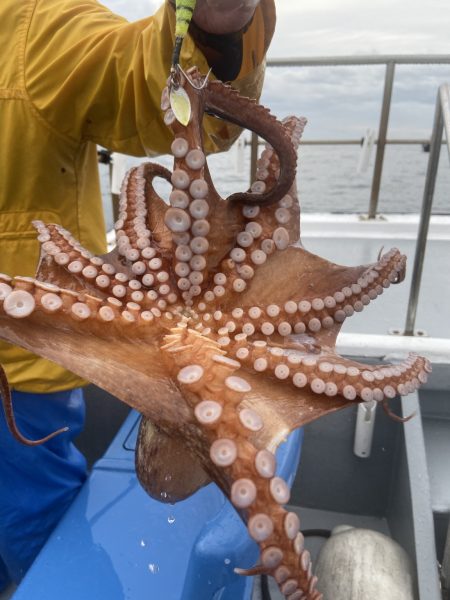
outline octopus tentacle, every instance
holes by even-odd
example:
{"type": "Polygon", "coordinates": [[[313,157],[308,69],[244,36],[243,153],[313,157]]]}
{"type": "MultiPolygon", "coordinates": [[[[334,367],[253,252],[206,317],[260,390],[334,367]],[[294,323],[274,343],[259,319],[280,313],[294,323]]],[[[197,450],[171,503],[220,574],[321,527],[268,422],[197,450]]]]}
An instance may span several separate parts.
{"type": "Polygon", "coordinates": [[[81,323],[94,321],[100,324],[109,324],[114,321],[114,325],[123,327],[138,326],[148,327],[151,323],[172,326],[175,312],[163,309],[169,308],[155,298],[151,302],[151,297],[147,297],[145,302],[139,303],[135,301],[123,302],[112,296],[103,299],[89,294],[64,289],[52,284],[31,278],[19,277],[12,279],[0,274],[0,309],[7,315],[15,319],[24,319],[36,312],[51,315],[56,318],[64,318],[68,317],[75,322],[81,323]]]}
{"type": "Polygon", "coordinates": [[[386,400],[385,399],[382,403],[383,409],[387,416],[393,420],[399,423],[405,423],[409,421],[416,416],[416,411],[415,411],[408,416],[406,417],[402,417],[398,415],[397,415],[391,411],[388,404],[386,400]]]}
{"type": "Polygon", "coordinates": [[[120,271],[110,262],[104,260],[100,257],[94,256],[86,249],[81,246],[68,230],[56,224],[45,225],[39,221],[35,221],[34,225],[38,232],[38,240],[41,244],[42,251],[51,260],[70,274],[75,289],[87,289],[102,296],[108,294],[123,298],[127,295],[125,284],[131,279],[124,270],[120,271]]]}
{"type": "MultiPolygon", "coordinates": [[[[281,227],[287,230],[289,234],[289,242],[294,243],[299,240],[300,232],[300,208],[298,199],[296,178],[294,178],[292,185],[287,194],[283,197],[273,206],[271,211],[265,210],[263,220],[261,213],[259,221],[263,228],[266,221],[266,216],[270,215],[273,226],[266,237],[270,238],[276,228],[281,227]]],[[[268,189],[272,189],[278,179],[280,166],[279,159],[272,146],[266,143],[265,148],[257,162],[256,178],[255,187],[260,186],[261,181],[268,189]]],[[[282,121],[284,127],[290,138],[293,148],[297,151],[305,127],[307,122],[305,118],[287,117],[282,121]]],[[[242,208],[247,212],[251,212],[251,206],[242,208]]],[[[267,241],[265,245],[270,245],[267,241]]]]}
{"type": "Polygon", "coordinates": [[[330,396],[340,395],[349,400],[359,399],[366,401],[391,399],[398,394],[405,395],[412,392],[427,381],[427,373],[430,368],[427,360],[412,354],[399,364],[370,366],[344,359],[333,353],[322,351],[319,355],[306,351],[286,350],[277,346],[272,346],[261,340],[252,342],[245,340],[236,341],[236,338],[227,347],[229,355],[242,362],[243,366],[250,368],[259,373],[266,372],[275,376],[278,380],[290,382],[299,389],[308,386],[315,393],[330,396]]]}
{"type": "Polygon", "coordinates": [[[287,194],[295,177],[297,157],[288,135],[281,122],[276,119],[266,108],[259,105],[253,100],[241,96],[230,86],[225,86],[213,81],[205,89],[204,99],[205,107],[208,112],[253,131],[272,145],[280,160],[280,172],[276,184],[271,190],[267,191],[261,187],[261,191],[234,194],[228,197],[227,201],[250,205],[267,206],[278,201],[280,197],[287,194]]]}
{"type": "Polygon", "coordinates": [[[276,461],[274,454],[266,449],[257,448],[250,440],[249,435],[262,429],[265,424],[258,412],[242,405],[245,395],[252,388],[244,378],[234,375],[240,367],[239,362],[229,358],[220,347],[182,323],[173,329],[169,347],[162,347],[170,353],[178,369],[177,379],[193,407],[197,421],[205,429],[210,445],[210,458],[214,472],[219,471],[221,484],[233,504],[247,524],[249,534],[259,545],[261,566],[256,567],[256,571],[274,575],[277,579],[282,593],[287,597],[299,590],[306,594],[313,594],[314,582],[311,574],[309,557],[303,547],[303,537],[299,530],[299,519],[295,513],[286,511],[282,506],[288,503],[290,494],[287,484],[275,475],[276,461]]]}
{"type": "MultiPolygon", "coordinates": [[[[280,305],[274,303],[267,305],[260,303],[247,307],[244,302],[241,309],[233,309],[231,315],[225,310],[218,319],[216,310],[212,316],[206,304],[200,303],[197,307],[205,320],[213,317],[218,328],[228,327],[229,322],[234,323],[231,332],[251,334],[258,333],[269,336],[276,332],[283,337],[291,334],[316,333],[322,330],[328,330],[356,312],[361,312],[365,306],[382,294],[384,289],[397,282],[404,268],[405,258],[397,249],[392,249],[381,258],[379,262],[358,273],[339,290],[326,294],[327,290],[316,296],[295,296],[280,305]]],[[[214,302],[219,290],[223,296],[226,292],[228,280],[223,272],[215,275],[215,283],[221,284],[221,288],[217,288],[206,297],[209,303],[214,302]]],[[[301,253],[305,253],[304,249],[296,249],[301,253]]]]}
{"type": "MultiPolygon", "coordinates": [[[[319,265],[318,258],[299,247],[290,247],[286,252],[286,262],[280,254],[274,253],[256,274],[249,292],[245,291],[240,302],[242,310],[237,328],[252,335],[255,331],[268,335],[273,330],[283,336],[293,333],[303,333],[316,334],[322,331],[337,334],[337,327],[356,312],[361,312],[369,303],[380,295],[393,283],[397,283],[405,267],[405,257],[394,249],[384,255],[380,262],[369,266],[353,269],[325,263],[321,265],[323,276],[320,280],[304,277],[303,273],[319,265]],[[295,259],[300,266],[301,278],[300,280],[294,267],[285,276],[284,290],[280,290],[271,285],[271,280],[277,269],[285,269],[284,264],[296,264],[290,261],[295,259]],[[278,297],[283,299],[282,303],[277,301],[278,297]]],[[[227,306],[223,306],[224,320],[228,318],[227,306]]]]}
{"type": "MultiPolygon", "coordinates": [[[[298,224],[299,210],[295,179],[293,184],[286,194],[275,204],[268,206],[262,213],[259,206],[249,205],[244,205],[241,210],[244,218],[243,227],[236,237],[236,243],[222,263],[221,270],[225,278],[224,290],[239,293],[244,291],[260,265],[264,264],[269,256],[275,252],[285,250],[290,243],[298,240],[299,230],[298,224]]],[[[264,152],[270,153],[270,158],[260,159],[257,179],[252,186],[252,191],[259,193],[269,187],[274,188],[279,174],[279,161],[273,150],[266,149],[264,152]]],[[[298,145],[306,120],[291,118],[284,125],[295,149],[298,145]]]]}
{"type": "MultiPolygon", "coordinates": [[[[167,255],[171,248],[169,232],[163,223],[166,205],[153,188],[153,180],[158,176],[170,182],[170,172],[162,166],[146,163],[132,170],[126,176],[122,189],[119,210],[119,218],[115,225],[118,251],[125,261],[126,269],[130,276],[141,283],[145,290],[150,290],[160,298],[166,298],[172,303],[178,300],[178,291],[170,271],[171,259],[167,255]],[[147,206],[151,201],[152,211],[148,211],[147,206]]],[[[141,289],[135,283],[131,290],[141,289]]]]}
{"type": "Polygon", "coordinates": [[[0,364],[0,394],[8,428],[15,439],[25,445],[30,446],[35,446],[40,445],[50,440],[56,436],[69,430],[69,427],[63,427],[40,439],[36,440],[32,440],[24,436],[17,427],[14,415],[11,393],[5,371],[0,364]]]}
{"type": "Polygon", "coordinates": [[[154,189],[153,180],[158,177],[170,182],[171,172],[161,165],[150,163],[143,163],[138,167],[132,168],[126,175],[121,189],[118,220],[115,224],[116,235],[119,248],[119,254],[132,262],[136,261],[134,257],[127,258],[127,250],[142,250],[152,245],[161,255],[161,238],[164,233],[159,222],[166,208],[165,203],[154,189]],[[152,210],[147,209],[151,200],[152,210]]]}
{"type": "MultiPolygon", "coordinates": [[[[215,228],[214,224],[219,221],[226,223],[225,207],[220,207],[221,202],[209,175],[205,154],[202,149],[202,132],[199,122],[192,120],[186,127],[182,127],[175,119],[169,119],[168,125],[176,136],[170,148],[174,157],[174,168],[171,178],[173,189],[169,197],[170,207],[165,211],[164,222],[171,234],[174,251],[172,265],[176,278],[176,284],[185,302],[192,306],[192,299],[204,292],[211,265],[207,258],[215,244],[210,234],[215,228]]],[[[183,77],[182,84],[190,95],[194,109],[201,111],[201,100],[196,90],[191,86],[187,86],[183,77]]],[[[166,115],[172,112],[168,107],[166,115]]]]}
{"type": "Polygon", "coordinates": [[[45,225],[42,221],[33,221],[33,225],[37,231],[38,235],[37,238],[41,245],[41,251],[43,255],[68,271],[79,279],[93,280],[98,273],[97,267],[101,265],[102,261],[81,245],[71,233],[60,225],[56,224],[49,224],[45,225]],[[91,271],[96,274],[91,277],[91,271]]]}

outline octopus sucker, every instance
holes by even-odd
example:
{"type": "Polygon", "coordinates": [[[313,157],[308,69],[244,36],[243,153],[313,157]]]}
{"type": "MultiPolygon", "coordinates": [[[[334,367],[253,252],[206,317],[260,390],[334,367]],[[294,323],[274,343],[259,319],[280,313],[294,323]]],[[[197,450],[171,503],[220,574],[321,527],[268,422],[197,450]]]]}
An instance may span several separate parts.
{"type": "MultiPolygon", "coordinates": [[[[411,354],[398,364],[367,365],[338,355],[334,347],[342,324],[404,279],[407,258],[396,248],[380,253],[371,264],[350,267],[334,264],[304,249],[300,237],[300,207],[296,185],[297,155],[306,120],[292,116],[280,121],[266,109],[218,81],[208,81],[193,67],[182,82],[191,104],[192,116],[186,127],[176,120],[164,89],[161,104],[165,124],[173,134],[171,149],[175,163],[172,171],[148,162],[129,171],[122,185],[116,231],[116,248],[104,256],[95,256],[60,225],[34,221],[42,253],[35,277],[0,275],[0,337],[58,363],[113,394],[143,414],[136,453],[136,473],[143,487],[150,495],[175,501],[188,497],[211,479],[219,485],[247,526],[248,535],[260,545],[260,561],[251,569],[237,571],[245,576],[262,572],[274,577],[286,599],[316,600],[320,597],[297,515],[285,509],[290,497],[289,486],[277,475],[275,449],[289,432],[321,416],[360,402],[379,402],[393,419],[388,403],[396,396],[410,393],[425,383],[432,368],[426,358],[411,354]],[[266,145],[258,160],[256,176],[249,189],[221,199],[214,186],[204,148],[202,122],[205,112],[249,128],[265,139],[266,145]],[[160,198],[153,184],[158,176],[173,185],[168,204],[160,198]],[[174,456],[182,455],[170,485],[164,476],[171,471],[174,456]]],[[[12,433],[24,443],[39,443],[22,438],[15,425],[6,377],[0,372],[2,399],[12,433]]]]}

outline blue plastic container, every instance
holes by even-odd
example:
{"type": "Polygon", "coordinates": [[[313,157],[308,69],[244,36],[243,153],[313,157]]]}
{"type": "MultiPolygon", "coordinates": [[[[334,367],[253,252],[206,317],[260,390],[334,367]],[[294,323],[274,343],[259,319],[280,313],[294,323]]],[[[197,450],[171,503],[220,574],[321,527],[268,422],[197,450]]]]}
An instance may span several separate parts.
{"type": "MultiPolygon", "coordinates": [[[[250,600],[254,578],[236,576],[234,567],[249,568],[258,560],[258,547],[248,536],[246,528],[224,495],[215,484],[210,484],[187,499],[174,505],[160,503],[149,497],[139,485],[134,468],[134,450],[140,415],[132,411],[103,458],[95,465],[90,477],[41,552],[15,594],[14,600],[138,600],[250,600]]],[[[278,472],[291,486],[299,461],[303,431],[298,429],[277,451],[278,472]]]]}

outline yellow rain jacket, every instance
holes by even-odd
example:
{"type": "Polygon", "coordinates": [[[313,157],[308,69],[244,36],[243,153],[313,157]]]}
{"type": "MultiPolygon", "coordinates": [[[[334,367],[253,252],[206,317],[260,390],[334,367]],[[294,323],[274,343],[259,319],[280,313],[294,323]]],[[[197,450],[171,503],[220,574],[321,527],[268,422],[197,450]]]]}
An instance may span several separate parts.
{"type": "MultiPolygon", "coordinates": [[[[168,75],[174,39],[175,12],[167,3],[153,16],[130,24],[94,0],[0,0],[0,209],[0,271],[12,275],[34,275],[39,255],[36,233],[30,224],[33,219],[62,224],[87,248],[96,253],[105,252],[105,229],[102,210],[96,153],[96,144],[118,152],[140,156],[168,152],[171,140],[168,128],[163,125],[160,107],[160,95],[168,75]]],[[[0,342],[0,362],[5,367],[11,387],[22,391],[45,392],[69,389],[84,384],[82,380],[58,366],[17,348],[0,342]]],[[[242,68],[234,85],[245,95],[258,97],[261,91],[265,52],[273,34],[275,15],[273,0],[262,0],[250,27],[244,35],[242,68]]],[[[209,120],[205,125],[210,150],[226,149],[239,133],[235,127],[216,120],[209,120]]],[[[186,68],[196,65],[205,73],[208,69],[205,59],[188,35],[183,46],[181,62],[186,68]]]]}

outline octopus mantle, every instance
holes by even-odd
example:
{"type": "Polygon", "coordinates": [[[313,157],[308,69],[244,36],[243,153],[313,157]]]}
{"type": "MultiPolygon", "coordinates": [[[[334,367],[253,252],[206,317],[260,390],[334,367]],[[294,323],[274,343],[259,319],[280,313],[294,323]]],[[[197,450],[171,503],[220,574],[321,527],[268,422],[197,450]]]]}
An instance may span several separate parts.
{"type": "MultiPolygon", "coordinates": [[[[192,105],[192,117],[186,128],[179,123],[170,108],[167,89],[163,92],[161,106],[166,124],[173,131],[174,172],[149,162],[131,170],[124,180],[116,229],[117,247],[106,256],[92,256],[61,225],[35,222],[42,251],[36,278],[0,276],[0,337],[54,361],[116,395],[143,414],[136,457],[137,472],[142,485],[151,495],[174,502],[191,494],[211,479],[218,483],[247,524],[249,534],[261,547],[260,563],[244,574],[263,572],[273,576],[288,600],[320,599],[297,515],[284,509],[290,494],[287,484],[275,475],[277,446],[294,428],[355,402],[384,401],[413,390],[426,380],[429,363],[415,354],[396,365],[365,365],[344,358],[335,353],[335,342],[342,323],[404,277],[405,257],[394,248],[372,264],[354,267],[338,266],[308,252],[300,243],[300,211],[295,182],[297,148],[306,120],[292,117],[280,122],[264,108],[217,81],[206,82],[194,68],[183,84],[192,105]],[[248,192],[221,199],[212,184],[204,153],[201,127],[204,111],[253,130],[269,142],[258,162],[257,179],[248,192]],[[174,186],[167,203],[155,192],[154,178],[164,178],[174,186]],[[176,456],[176,474],[170,456],[176,456]],[[169,466],[173,477],[165,478],[169,466]]],[[[5,402],[11,430],[25,442],[15,428],[11,406],[5,402]]],[[[9,400],[6,382],[3,395],[9,400]]]]}

